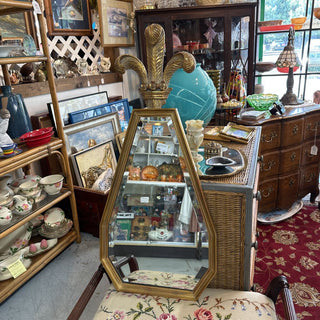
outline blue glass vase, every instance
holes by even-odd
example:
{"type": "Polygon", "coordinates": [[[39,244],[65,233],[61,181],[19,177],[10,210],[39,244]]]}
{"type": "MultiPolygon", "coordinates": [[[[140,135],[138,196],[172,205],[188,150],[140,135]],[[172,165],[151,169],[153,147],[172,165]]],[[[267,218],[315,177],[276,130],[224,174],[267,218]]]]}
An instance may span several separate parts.
{"type": "Polygon", "coordinates": [[[7,132],[9,136],[13,139],[18,138],[25,133],[32,131],[32,127],[29,115],[23,99],[20,94],[14,94],[11,89],[11,86],[0,86],[3,94],[0,98],[1,109],[3,107],[4,97],[7,97],[7,108],[10,113],[9,125],[7,132]]]}
{"type": "Polygon", "coordinates": [[[195,70],[189,74],[182,69],[179,69],[173,74],[168,86],[172,89],[163,108],[177,108],[183,125],[185,128],[185,121],[194,119],[195,120],[203,120],[204,127],[209,123],[215,113],[217,100],[216,95],[216,89],[211,79],[205,71],[201,68],[201,64],[197,63],[195,70]]]}

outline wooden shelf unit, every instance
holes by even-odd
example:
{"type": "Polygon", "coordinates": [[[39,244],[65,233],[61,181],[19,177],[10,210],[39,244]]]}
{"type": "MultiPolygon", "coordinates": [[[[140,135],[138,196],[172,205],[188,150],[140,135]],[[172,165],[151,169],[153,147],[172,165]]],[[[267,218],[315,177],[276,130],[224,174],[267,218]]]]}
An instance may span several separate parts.
{"type": "MultiPolygon", "coordinates": [[[[56,197],[49,196],[50,200],[41,205],[21,219],[15,224],[11,225],[7,228],[1,228],[0,235],[0,240],[30,220],[63,200],[68,198],[70,202],[70,207],[73,224],[73,228],[63,237],[58,239],[58,243],[50,250],[38,256],[32,258],[32,264],[25,272],[15,279],[11,279],[0,282],[0,303],[2,302],[27,281],[44,267],[61,252],[72,243],[75,241],[79,242],[81,241],[75,196],[74,191],[72,177],[68,160],[68,156],[65,144],[60,113],[59,109],[55,83],[48,46],[46,35],[45,20],[42,13],[38,15],[42,45],[44,56],[4,58],[0,58],[0,62],[4,75],[6,85],[10,85],[10,81],[7,66],[7,64],[34,62],[45,62],[47,70],[48,78],[46,84],[51,95],[55,115],[58,138],[52,138],[48,144],[33,148],[29,148],[23,144],[17,146],[23,151],[15,156],[10,158],[0,159],[0,175],[4,175],[54,154],[58,157],[65,179],[64,190],[56,197]]],[[[0,15],[3,15],[32,10],[33,6],[31,2],[27,1],[5,0],[0,0],[0,15]]],[[[43,12],[42,1],[37,1],[41,8],[41,12],[43,12]]]]}

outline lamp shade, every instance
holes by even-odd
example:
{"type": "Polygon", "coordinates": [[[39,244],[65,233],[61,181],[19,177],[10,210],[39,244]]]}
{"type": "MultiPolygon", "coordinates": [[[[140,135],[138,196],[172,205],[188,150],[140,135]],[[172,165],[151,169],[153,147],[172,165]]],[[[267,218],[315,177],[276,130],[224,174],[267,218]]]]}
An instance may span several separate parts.
{"type": "Polygon", "coordinates": [[[278,71],[282,73],[289,73],[289,69],[293,67],[293,72],[297,70],[301,65],[300,61],[297,55],[294,50],[294,32],[293,28],[290,28],[289,33],[288,39],[288,43],[287,45],[280,54],[276,62],[276,66],[278,71]]]}

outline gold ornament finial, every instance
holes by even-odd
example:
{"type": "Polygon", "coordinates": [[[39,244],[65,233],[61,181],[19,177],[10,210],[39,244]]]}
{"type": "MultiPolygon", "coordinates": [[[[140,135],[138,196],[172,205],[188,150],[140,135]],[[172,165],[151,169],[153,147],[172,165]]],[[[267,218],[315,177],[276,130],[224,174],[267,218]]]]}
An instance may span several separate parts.
{"type": "Polygon", "coordinates": [[[115,70],[120,73],[125,73],[125,70],[133,69],[138,75],[141,82],[139,90],[146,104],[147,108],[161,108],[165,103],[169,94],[172,89],[168,87],[171,77],[176,70],[183,68],[186,72],[190,73],[195,69],[196,63],[194,56],[186,51],[179,52],[174,55],[163,70],[165,47],[165,33],[163,28],[157,24],[150,24],[145,30],[147,61],[147,70],[142,62],[137,58],[131,55],[122,55],[117,58],[115,62],[115,70]]]}

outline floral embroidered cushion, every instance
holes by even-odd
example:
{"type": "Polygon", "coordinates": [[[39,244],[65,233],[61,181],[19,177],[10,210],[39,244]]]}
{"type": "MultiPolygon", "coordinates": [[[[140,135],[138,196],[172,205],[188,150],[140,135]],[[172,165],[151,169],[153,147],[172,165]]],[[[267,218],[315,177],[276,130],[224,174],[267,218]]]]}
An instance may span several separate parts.
{"type": "Polygon", "coordinates": [[[116,319],[121,320],[146,320],[150,319],[163,320],[230,320],[251,320],[255,319],[264,320],[268,320],[277,319],[273,301],[263,294],[247,291],[236,291],[221,289],[206,288],[197,301],[191,301],[155,296],[118,292],[111,284],[94,317],[94,320],[116,319]]]}

